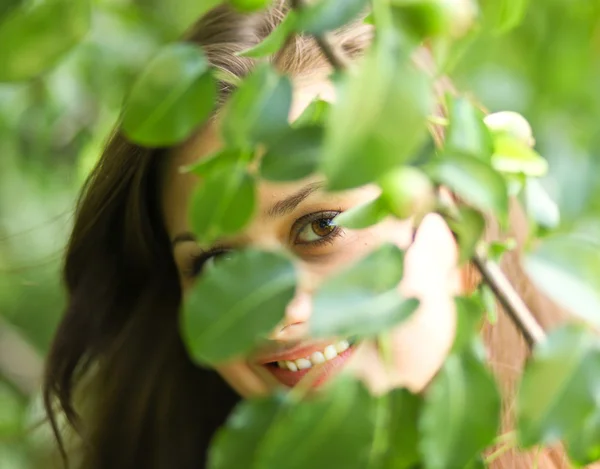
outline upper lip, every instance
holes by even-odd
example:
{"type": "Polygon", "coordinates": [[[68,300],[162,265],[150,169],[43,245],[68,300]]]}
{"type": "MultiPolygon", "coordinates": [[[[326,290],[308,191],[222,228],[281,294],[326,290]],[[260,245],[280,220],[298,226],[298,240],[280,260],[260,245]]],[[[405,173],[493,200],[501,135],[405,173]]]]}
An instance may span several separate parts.
{"type": "Polygon", "coordinates": [[[313,353],[319,351],[323,351],[328,345],[335,344],[336,340],[328,340],[330,341],[315,342],[308,344],[305,343],[286,348],[278,352],[272,352],[268,354],[260,354],[256,359],[256,363],[263,365],[268,363],[287,360],[291,361],[302,358],[308,357],[313,353]]]}

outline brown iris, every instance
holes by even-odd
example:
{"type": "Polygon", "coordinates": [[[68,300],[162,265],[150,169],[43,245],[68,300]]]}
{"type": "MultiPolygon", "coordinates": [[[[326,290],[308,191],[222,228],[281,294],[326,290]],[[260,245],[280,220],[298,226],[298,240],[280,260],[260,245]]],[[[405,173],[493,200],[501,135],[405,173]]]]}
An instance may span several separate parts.
{"type": "Polygon", "coordinates": [[[335,224],[333,223],[333,219],[329,218],[323,218],[312,222],[311,227],[314,233],[319,236],[324,237],[328,235],[335,230],[335,224]]]}

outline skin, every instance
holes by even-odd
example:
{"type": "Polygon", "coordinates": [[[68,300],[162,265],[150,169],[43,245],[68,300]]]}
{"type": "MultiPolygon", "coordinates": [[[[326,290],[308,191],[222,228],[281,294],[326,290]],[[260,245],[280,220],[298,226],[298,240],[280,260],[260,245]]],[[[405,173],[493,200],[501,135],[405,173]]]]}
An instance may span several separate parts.
{"type": "MultiPolygon", "coordinates": [[[[284,321],[272,332],[267,349],[273,351],[310,341],[307,334],[311,313],[311,295],[323,280],[348,264],[354,262],[384,242],[391,242],[408,251],[405,258],[405,276],[398,287],[403,295],[417,297],[421,302],[419,309],[412,317],[390,332],[392,360],[389,366],[384,366],[373,344],[367,341],[358,344],[346,367],[365,380],[374,392],[383,392],[391,387],[403,386],[415,391],[421,391],[440,368],[452,344],[455,332],[456,320],[452,296],[462,291],[455,242],[446,224],[438,215],[430,214],[423,219],[413,239],[414,226],[411,220],[387,219],[375,226],[362,230],[344,230],[317,246],[306,241],[318,238],[309,223],[298,233],[298,220],[308,214],[322,212],[339,212],[371,200],[379,194],[377,186],[367,186],[345,192],[327,193],[321,189],[315,190],[288,212],[279,216],[270,216],[269,211],[273,206],[321,179],[319,175],[285,184],[260,181],[258,188],[258,210],[250,225],[233,238],[221,240],[220,244],[235,247],[249,246],[265,249],[286,247],[298,257],[300,279],[295,297],[286,308],[284,321]]],[[[192,191],[201,181],[194,175],[179,172],[179,168],[195,162],[221,147],[217,124],[211,124],[172,153],[166,167],[162,196],[162,205],[167,231],[172,239],[190,231],[187,215],[192,191]]],[[[268,393],[281,386],[268,371],[254,361],[256,357],[245,357],[221,365],[215,368],[240,395],[247,397],[268,393]]],[[[295,119],[316,96],[329,100],[335,99],[332,86],[323,79],[296,84],[290,120],[295,119]]],[[[192,240],[174,243],[174,256],[179,269],[184,295],[196,280],[191,271],[194,259],[203,250],[192,240]]],[[[324,344],[335,342],[334,338],[324,344]]]]}

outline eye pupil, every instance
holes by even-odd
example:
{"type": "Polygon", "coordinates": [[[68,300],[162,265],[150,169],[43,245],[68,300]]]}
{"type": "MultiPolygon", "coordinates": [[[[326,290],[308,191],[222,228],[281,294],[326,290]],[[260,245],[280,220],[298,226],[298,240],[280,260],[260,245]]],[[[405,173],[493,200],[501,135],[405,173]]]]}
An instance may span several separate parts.
{"type": "Polygon", "coordinates": [[[325,236],[331,233],[335,229],[335,225],[333,223],[333,218],[323,218],[318,220],[317,220],[312,223],[312,228],[315,234],[319,236],[325,236]]]}

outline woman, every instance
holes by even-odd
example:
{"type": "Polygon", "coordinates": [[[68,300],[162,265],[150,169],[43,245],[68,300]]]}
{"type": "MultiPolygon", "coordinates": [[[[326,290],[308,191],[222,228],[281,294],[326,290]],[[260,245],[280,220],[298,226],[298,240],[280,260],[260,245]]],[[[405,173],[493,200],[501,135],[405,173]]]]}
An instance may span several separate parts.
{"type": "MultiPolygon", "coordinates": [[[[269,392],[281,385],[294,386],[307,369],[325,360],[324,369],[337,371],[349,362],[377,391],[398,384],[420,392],[440,368],[454,338],[455,316],[451,295],[471,290],[475,286],[472,270],[456,268],[456,247],[448,227],[437,215],[426,216],[413,239],[411,222],[388,220],[370,229],[346,233],[331,222],[339,212],[373,198],[376,193],[371,186],[336,194],[324,194],[317,177],[288,184],[260,182],[258,212],[251,225],[234,238],[221,241],[227,248],[201,249],[190,234],[186,213],[192,189],[202,182],[178,170],[220,147],[217,118],[182,145],[164,151],[137,147],[118,133],[111,140],[82,192],[67,253],[64,273],[69,295],[68,307],[56,335],[48,361],[45,385],[46,406],[50,415],[57,418],[56,402],[79,436],[69,439],[70,462],[80,469],[203,468],[209,440],[241,396],[246,397],[269,392]],[[269,347],[254,355],[219,366],[215,371],[202,369],[190,361],[179,335],[178,316],[182,298],[212,257],[239,246],[286,247],[298,257],[302,275],[296,296],[286,310],[285,319],[271,334],[269,347]],[[305,336],[310,313],[310,294],[321,280],[385,240],[408,249],[402,291],[422,300],[416,315],[393,332],[395,361],[392,375],[385,373],[372,349],[350,345],[343,337],[316,343],[305,336]]],[[[242,78],[253,68],[253,60],[234,55],[260,42],[285,17],[286,7],[280,0],[269,11],[244,17],[223,6],[212,11],[196,25],[188,39],[202,46],[215,67],[242,78]]],[[[294,102],[290,119],[295,119],[315,96],[334,101],[334,91],[325,78],[330,70],[314,41],[297,37],[272,59],[279,69],[294,78],[294,102]]],[[[510,406],[512,385],[526,354],[525,344],[503,315],[496,325],[483,331],[495,370],[506,389],[506,407],[510,406]]],[[[360,55],[371,39],[370,26],[356,22],[331,36],[351,59],[360,55]]],[[[495,461],[491,467],[530,468],[533,456],[508,453],[495,461]]],[[[514,258],[509,269],[534,311],[540,311],[528,283],[517,277],[520,272],[514,258]]],[[[542,468],[563,468],[563,454],[558,451],[537,455],[542,468]]],[[[560,318],[544,309],[546,316],[537,317],[547,327],[560,318]]],[[[232,86],[222,83],[221,102],[225,102],[232,86]]]]}

